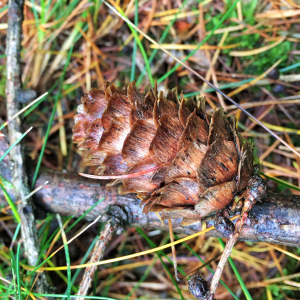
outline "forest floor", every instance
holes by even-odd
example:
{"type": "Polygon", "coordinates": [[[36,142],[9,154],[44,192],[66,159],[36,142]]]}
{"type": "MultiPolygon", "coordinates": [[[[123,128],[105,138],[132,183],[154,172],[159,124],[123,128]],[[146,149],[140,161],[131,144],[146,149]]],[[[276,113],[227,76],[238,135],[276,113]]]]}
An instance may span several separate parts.
{"type": "MultiPolygon", "coordinates": [[[[72,129],[76,112],[81,96],[93,88],[102,87],[107,80],[122,88],[134,79],[141,90],[157,81],[159,91],[164,91],[176,87],[187,96],[206,95],[208,111],[222,106],[228,114],[235,117],[242,136],[253,143],[269,186],[273,191],[298,194],[300,185],[300,160],[293,153],[223,97],[212,89],[145,38],[130,27],[100,0],[41,1],[25,1],[22,42],[22,80],[24,89],[34,89],[38,96],[49,93],[23,114],[23,131],[33,127],[24,140],[26,156],[31,165],[36,166],[36,176],[41,166],[73,173],[94,171],[83,166],[82,153],[72,142],[72,129]]],[[[299,152],[300,148],[300,62],[300,17],[299,1],[272,0],[254,1],[213,0],[197,1],[144,0],[139,1],[110,1],[110,3],[148,35],[242,106],[299,152]]],[[[281,247],[277,251],[267,243],[238,242],[231,256],[238,272],[233,272],[231,266],[227,265],[222,277],[228,288],[220,284],[216,295],[216,299],[300,299],[300,248],[281,247]]],[[[191,299],[186,279],[177,283],[174,279],[171,248],[159,252],[101,266],[96,272],[89,295],[102,299],[191,299]]],[[[25,294],[17,299],[53,297],[57,294],[76,295],[83,273],[83,269],[68,271],[57,270],[46,272],[47,282],[56,290],[46,295],[29,295],[35,276],[25,276],[28,272],[25,268],[27,263],[16,243],[11,243],[20,239],[18,222],[3,206],[0,217],[0,293],[7,296],[1,299],[10,299],[14,297],[14,280],[20,280],[25,294]]],[[[128,228],[120,235],[114,235],[105,252],[104,259],[113,258],[143,251],[170,242],[169,232],[155,231],[145,232],[137,228],[128,228]]],[[[217,238],[200,236],[176,247],[177,262],[184,277],[201,261],[209,261],[222,251],[222,245],[217,238]]],[[[89,256],[99,233],[105,224],[99,223],[92,226],[70,244],[67,251],[60,251],[47,262],[52,267],[83,264],[89,256]]],[[[49,247],[54,251],[63,245],[58,222],[55,215],[48,214],[46,218],[38,221],[38,226],[43,260],[49,247]]],[[[6,62],[5,56],[8,1],[1,1],[0,16],[0,118],[6,120],[5,104],[6,62]]],[[[85,228],[89,222],[80,219],[67,233],[68,240],[85,228]]],[[[62,217],[65,231],[76,222],[76,218],[62,217]]],[[[206,266],[201,271],[205,278],[211,279],[211,271],[206,266]]],[[[11,185],[1,176],[0,180],[5,187],[11,185]]],[[[217,263],[215,259],[209,266],[215,271],[217,263]]]]}

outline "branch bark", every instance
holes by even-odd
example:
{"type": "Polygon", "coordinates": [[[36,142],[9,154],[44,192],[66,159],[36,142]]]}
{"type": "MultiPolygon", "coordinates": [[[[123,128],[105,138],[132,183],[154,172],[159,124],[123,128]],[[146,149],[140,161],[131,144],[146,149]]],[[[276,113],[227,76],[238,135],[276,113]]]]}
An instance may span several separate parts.
{"type": "MultiPolygon", "coordinates": [[[[160,221],[154,213],[146,215],[142,212],[140,205],[140,200],[133,194],[119,195],[115,186],[107,191],[105,184],[109,181],[100,181],[84,178],[76,174],[72,174],[61,172],[55,172],[48,169],[42,169],[36,184],[35,188],[45,184],[46,180],[50,183],[46,185],[34,195],[34,200],[36,205],[48,211],[65,215],[72,215],[78,217],[99,200],[104,197],[104,200],[87,215],[88,219],[93,220],[100,215],[103,221],[108,219],[116,213],[112,212],[116,207],[120,207],[126,210],[130,220],[128,225],[133,226],[138,226],[150,230],[156,229],[169,230],[167,221],[162,225],[160,221]]],[[[284,245],[295,246],[299,246],[300,240],[300,196],[294,195],[285,195],[275,194],[268,192],[262,203],[257,203],[251,211],[252,218],[253,220],[251,226],[245,226],[241,233],[240,240],[260,242],[267,242],[284,245]]],[[[184,227],[180,226],[180,220],[172,220],[173,228],[174,231],[188,234],[192,234],[201,230],[201,224],[184,227]]],[[[9,181],[13,177],[9,168],[10,162],[7,157],[0,165],[1,175],[9,181]]],[[[4,139],[0,137],[0,156],[7,148],[4,139]]],[[[214,230],[206,234],[212,236],[221,237],[220,233],[214,230]]],[[[0,204],[5,202],[4,196],[0,192],[0,204]]],[[[213,220],[207,220],[207,227],[213,226],[213,220]]],[[[8,190],[14,200],[16,197],[13,190],[8,190]]]]}
{"type": "MultiPolygon", "coordinates": [[[[8,24],[6,45],[7,65],[7,81],[6,85],[7,105],[7,117],[10,121],[14,115],[19,111],[19,99],[22,94],[21,77],[21,41],[24,0],[10,0],[8,11],[8,24]]],[[[36,266],[38,262],[39,246],[33,211],[31,197],[18,204],[18,210],[21,220],[21,231],[26,255],[28,259],[28,263],[33,266],[36,266]]],[[[15,191],[15,197],[19,200],[28,195],[27,176],[24,171],[22,149],[20,143],[11,150],[11,158],[9,166],[12,168],[11,179],[13,183],[15,191]]],[[[8,124],[9,135],[8,135],[11,146],[21,135],[21,121],[19,117],[8,124]]],[[[45,274],[41,274],[37,282],[37,291],[41,293],[46,292],[46,279],[45,274]]]]}

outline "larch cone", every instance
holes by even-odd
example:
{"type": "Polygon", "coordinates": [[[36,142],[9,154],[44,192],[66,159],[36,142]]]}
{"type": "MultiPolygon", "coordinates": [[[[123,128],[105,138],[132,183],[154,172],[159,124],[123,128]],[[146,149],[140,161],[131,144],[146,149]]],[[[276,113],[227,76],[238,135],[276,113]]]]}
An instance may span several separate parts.
{"type": "Polygon", "coordinates": [[[132,178],[116,179],[108,185],[119,184],[119,194],[136,193],[141,198],[144,212],[161,212],[162,219],[169,219],[183,218],[181,225],[189,225],[202,219],[214,213],[228,205],[237,196],[242,195],[253,173],[253,152],[251,144],[242,140],[236,129],[235,121],[227,117],[222,109],[216,110],[211,116],[205,112],[205,99],[201,97],[194,97],[186,99],[181,94],[179,99],[176,88],[170,91],[165,97],[162,92],[158,93],[156,86],[144,93],[140,93],[132,81],[124,91],[112,84],[107,83],[102,90],[94,89],[81,99],[82,104],[78,106],[78,113],[75,117],[75,124],[73,128],[73,142],[78,144],[79,149],[85,150],[84,163],[88,166],[98,166],[94,175],[121,175],[135,173],[143,174],[132,178]]]}

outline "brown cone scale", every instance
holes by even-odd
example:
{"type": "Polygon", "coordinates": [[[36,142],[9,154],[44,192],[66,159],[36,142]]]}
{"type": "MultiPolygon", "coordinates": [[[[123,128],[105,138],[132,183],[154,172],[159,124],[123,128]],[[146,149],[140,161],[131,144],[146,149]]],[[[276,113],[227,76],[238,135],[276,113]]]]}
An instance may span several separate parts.
{"type": "Polygon", "coordinates": [[[97,166],[95,175],[122,175],[153,170],[133,178],[120,179],[114,182],[120,184],[119,190],[121,194],[132,192],[137,193],[143,200],[144,212],[162,212],[162,219],[173,218],[183,218],[182,225],[188,225],[198,221],[228,205],[234,197],[243,192],[253,174],[253,153],[250,143],[242,141],[236,130],[235,122],[226,117],[222,109],[217,110],[210,116],[205,111],[205,101],[202,97],[185,99],[182,95],[178,97],[176,89],[170,90],[165,97],[162,92],[158,93],[156,87],[145,93],[139,93],[134,82],[129,84],[126,90],[117,89],[113,84],[107,83],[103,90],[93,90],[82,98],[82,103],[78,108],[78,113],[75,117],[75,124],[73,128],[73,142],[78,144],[78,148],[85,151],[84,162],[87,166],[97,166]]]}

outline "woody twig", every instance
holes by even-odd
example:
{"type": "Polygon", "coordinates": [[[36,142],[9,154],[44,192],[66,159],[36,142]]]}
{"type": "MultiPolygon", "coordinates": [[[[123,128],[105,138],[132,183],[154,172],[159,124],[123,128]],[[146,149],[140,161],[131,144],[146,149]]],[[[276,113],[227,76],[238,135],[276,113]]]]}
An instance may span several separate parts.
{"type": "MultiPolygon", "coordinates": [[[[101,260],[104,254],[104,252],[109,241],[110,241],[113,234],[118,228],[119,227],[119,223],[114,221],[113,219],[110,219],[105,225],[99,237],[99,238],[94,247],[91,258],[90,257],[89,263],[93,263],[97,262],[101,260]]],[[[96,264],[95,266],[90,266],[86,268],[84,273],[83,278],[80,284],[79,290],[77,294],[77,295],[81,295],[83,296],[87,295],[89,287],[90,287],[95,272],[97,268],[96,264]]],[[[83,297],[81,298],[76,298],[82,300],[85,298],[83,297]]]]}
{"type": "MultiPolygon", "coordinates": [[[[23,102],[23,96],[21,78],[21,40],[24,0],[10,0],[8,8],[8,22],[6,46],[7,64],[6,70],[7,74],[6,92],[7,98],[7,117],[9,121],[19,110],[20,106],[20,102],[23,102]]],[[[19,202],[18,210],[21,220],[21,230],[25,253],[28,259],[28,263],[33,266],[37,266],[39,253],[39,245],[33,210],[32,198],[28,198],[19,202]]],[[[22,147],[19,143],[10,151],[10,166],[12,166],[12,180],[14,187],[15,198],[18,200],[24,199],[29,192],[27,184],[27,176],[24,170],[23,159],[23,152],[22,147]]],[[[18,117],[8,124],[8,136],[10,145],[14,144],[21,135],[21,119],[18,117]]],[[[39,293],[44,293],[47,289],[46,276],[41,274],[36,284],[36,288],[39,293]]]]}
{"type": "MultiPolygon", "coordinates": [[[[86,215],[86,219],[93,220],[102,215],[102,221],[108,221],[109,215],[107,218],[108,207],[115,206],[124,207],[132,217],[127,226],[137,226],[149,230],[159,229],[169,231],[168,221],[165,221],[163,226],[154,212],[147,215],[142,215],[142,207],[140,207],[140,201],[134,194],[118,195],[116,188],[106,189],[105,185],[107,181],[100,182],[96,180],[87,179],[75,174],[59,172],[54,172],[48,169],[42,169],[36,183],[35,188],[44,185],[46,181],[50,182],[37,192],[34,196],[35,205],[47,211],[67,216],[71,216],[79,217],[100,199],[105,199],[86,215]]],[[[275,194],[269,191],[262,202],[257,202],[251,211],[252,221],[250,225],[244,226],[238,240],[243,240],[259,242],[265,242],[282,245],[295,246],[299,246],[300,234],[300,195],[289,195],[275,194]]],[[[190,226],[182,227],[179,220],[172,220],[173,231],[179,233],[191,234],[196,233],[202,230],[201,224],[197,224],[190,226]]],[[[9,158],[0,163],[1,172],[3,177],[10,181],[12,175],[8,167],[10,164],[9,158]]],[[[213,229],[205,235],[209,236],[222,237],[220,233],[213,229]]],[[[0,204],[7,204],[3,194],[0,190],[0,204]]],[[[15,191],[7,189],[12,199],[16,200],[15,191]]],[[[0,138],[0,154],[3,153],[4,140],[0,138]]],[[[214,221],[210,219],[206,222],[209,228],[214,225],[214,221]]],[[[31,178],[31,172],[28,173],[29,179],[31,178]]]]}

